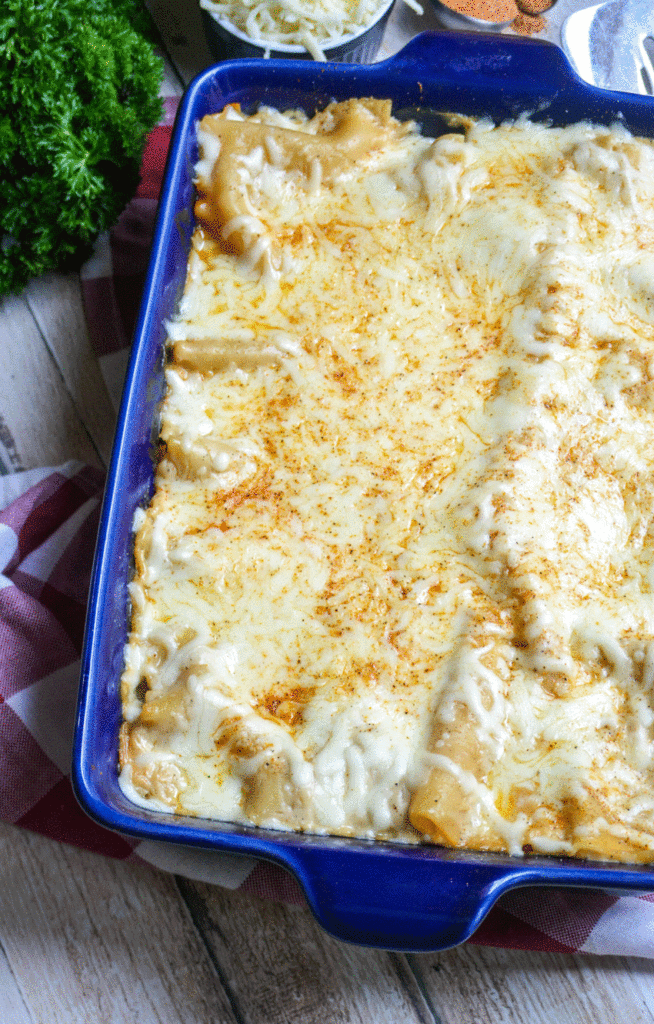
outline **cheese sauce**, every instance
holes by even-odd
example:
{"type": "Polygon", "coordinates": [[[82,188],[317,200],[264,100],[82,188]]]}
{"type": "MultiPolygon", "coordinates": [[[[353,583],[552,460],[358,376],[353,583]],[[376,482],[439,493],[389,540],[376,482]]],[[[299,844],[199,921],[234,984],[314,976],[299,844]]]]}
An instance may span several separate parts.
{"type": "Polygon", "coordinates": [[[488,849],[648,861],[654,857],[654,257],[654,147],[622,130],[579,124],[557,130],[523,120],[502,126],[461,119],[458,131],[433,140],[392,119],[388,103],[370,100],[335,105],[313,118],[265,109],[247,119],[234,107],[200,122],[196,228],[181,307],[170,327],[161,437],[165,448],[150,508],[138,513],[132,625],[122,682],[121,785],[131,800],[157,809],[277,828],[488,849]]]}

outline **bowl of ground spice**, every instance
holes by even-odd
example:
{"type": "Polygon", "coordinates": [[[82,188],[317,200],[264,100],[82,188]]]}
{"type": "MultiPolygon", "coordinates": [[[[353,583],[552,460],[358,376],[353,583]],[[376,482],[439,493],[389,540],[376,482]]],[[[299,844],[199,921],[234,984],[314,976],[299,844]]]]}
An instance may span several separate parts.
{"type": "Polygon", "coordinates": [[[542,15],[553,7],[556,0],[430,0],[443,27],[454,29],[475,29],[481,31],[495,31],[509,26],[518,33],[530,35],[542,30],[545,26],[545,21],[542,15]]]}

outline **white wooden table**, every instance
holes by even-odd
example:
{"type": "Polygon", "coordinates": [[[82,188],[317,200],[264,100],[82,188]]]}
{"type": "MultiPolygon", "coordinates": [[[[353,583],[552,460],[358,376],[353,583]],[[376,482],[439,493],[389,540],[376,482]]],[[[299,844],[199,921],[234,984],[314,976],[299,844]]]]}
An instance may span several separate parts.
{"type": "MultiPolygon", "coordinates": [[[[0,1024],[315,1024],[637,1024],[654,1021],[654,961],[512,952],[468,946],[438,954],[407,955],[344,946],[324,934],[305,909],[268,902],[85,852],[0,824],[0,858],[4,874],[0,890],[0,1024]]],[[[77,276],[52,275],[31,283],[23,294],[0,303],[0,343],[5,371],[0,379],[0,449],[8,468],[31,468],[76,458],[105,467],[113,431],[113,410],[87,337],[77,276]]],[[[202,42],[198,12],[192,0],[150,0],[171,61],[167,85],[174,93],[210,60],[202,42]]],[[[570,8],[586,5],[575,0],[559,0],[570,8]]]]}

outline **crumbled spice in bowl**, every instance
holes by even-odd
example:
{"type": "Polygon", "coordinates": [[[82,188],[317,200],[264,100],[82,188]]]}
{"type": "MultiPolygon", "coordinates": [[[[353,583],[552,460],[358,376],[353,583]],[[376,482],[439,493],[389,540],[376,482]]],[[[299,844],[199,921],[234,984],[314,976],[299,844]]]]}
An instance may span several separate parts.
{"type": "Polygon", "coordinates": [[[520,12],[530,16],[537,16],[542,14],[553,6],[552,0],[516,0],[520,12]]]}
{"type": "Polygon", "coordinates": [[[532,34],[542,30],[547,22],[541,15],[554,5],[555,0],[431,0],[446,27],[469,27],[485,29],[510,26],[519,34],[532,34]]]}
{"type": "Polygon", "coordinates": [[[547,23],[545,18],[539,15],[530,15],[521,11],[511,24],[513,31],[521,35],[532,35],[541,31],[546,27],[547,23]]]}
{"type": "Polygon", "coordinates": [[[518,8],[514,0],[440,0],[441,3],[455,13],[471,18],[497,24],[509,23],[518,15],[518,8]]]}

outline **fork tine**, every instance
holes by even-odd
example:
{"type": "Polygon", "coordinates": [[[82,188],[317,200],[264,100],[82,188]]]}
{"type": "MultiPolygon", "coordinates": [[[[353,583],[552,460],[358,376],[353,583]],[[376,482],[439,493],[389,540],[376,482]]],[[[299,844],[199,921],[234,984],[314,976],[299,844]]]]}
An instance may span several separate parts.
{"type": "Polygon", "coordinates": [[[650,95],[654,94],[654,39],[650,36],[645,36],[640,42],[641,57],[643,65],[641,73],[645,84],[646,92],[650,95]]]}

